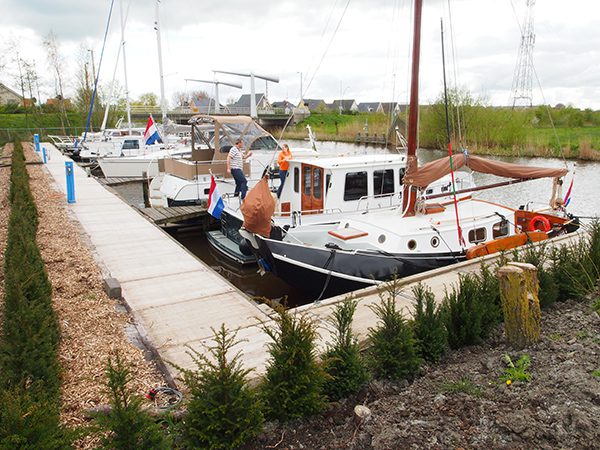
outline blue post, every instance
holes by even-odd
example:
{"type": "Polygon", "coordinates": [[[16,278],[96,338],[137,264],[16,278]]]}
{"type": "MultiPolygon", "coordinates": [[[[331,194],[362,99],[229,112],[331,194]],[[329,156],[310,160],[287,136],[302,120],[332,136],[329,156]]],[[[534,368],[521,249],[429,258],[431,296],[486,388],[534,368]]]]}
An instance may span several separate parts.
{"type": "Polygon", "coordinates": [[[68,203],[76,203],[75,196],[75,187],[74,180],[73,163],[74,162],[70,161],[65,162],[66,176],[67,195],[67,199],[68,203]]]}
{"type": "Polygon", "coordinates": [[[46,164],[47,164],[47,154],[46,147],[42,147],[43,163],[46,164]]]}
{"type": "Polygon", "coordinates": [[[40,152],[40,145],[39,136],[38,134],[34,134],[34,138],[35,150],[36,152],[40,152]]]}

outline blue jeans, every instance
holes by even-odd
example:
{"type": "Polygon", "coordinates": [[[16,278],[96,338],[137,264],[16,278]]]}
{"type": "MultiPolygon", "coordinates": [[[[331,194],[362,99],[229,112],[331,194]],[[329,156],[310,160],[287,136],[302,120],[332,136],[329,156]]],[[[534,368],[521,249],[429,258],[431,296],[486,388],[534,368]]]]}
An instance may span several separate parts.
{"type": "Polygon", "coordinates": [[[236,184],[234,194],[236,196],[241,193],[241,199],[244,200],[248,189],[247,185],[247,181],[242,169],[231,169],[231,174],[234,179],[236,184]]]}
{"type": "Polygon", "coordinates": [[[280,168],[279,173],[280,181],[280,185],[277,192],[277,198],[280,198],[281,193],[287,176],[288,172],[287,170],[281,170],[280,168]]]}

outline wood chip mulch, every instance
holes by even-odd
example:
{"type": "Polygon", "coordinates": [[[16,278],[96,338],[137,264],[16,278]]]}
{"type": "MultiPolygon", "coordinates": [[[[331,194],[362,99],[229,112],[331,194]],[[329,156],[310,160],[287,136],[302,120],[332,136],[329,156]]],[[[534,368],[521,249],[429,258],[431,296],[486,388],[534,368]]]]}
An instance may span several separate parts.
{"type": "MultiPolygon", "coordinates": [[[[8,196],[10,183],[10,167],[2,167],[0,170],[0,321],[3,313],[4,285],[4,253],[6,245],[8,222],[10,212],[10,208],[8,196]]],[[[13,144],[9,143],[4,146],[0,151],[0,155],[4,157],[10,157],[12,154],[13,144]]],[[[9,163],[10,163],[10,159],[4,159],[9,163]]]]}
{"type": "MultiPolygon", "coordinates": [[[[126,327],[132,324],[132,319],[115,300],[109,299],[103,289],[101,271],[94,259],[86,237],[78,223],[73,220],[68,210],[65,195],[55,189],[53,180],[42,166],[30,165],[28,169],[30,176],[30,185],[39,213],[39,225],[37,241],[53,287],[53,300],[60,322],[62,337],[60,351],[60,356],[63,373],[63,389],[61,419],[68,427],[86,424],[84,411],[96,405],[109,403],[106,393],[104,372],[108,356],[118,353],[128,365],[135,379],[133,387],[136,394],[143,395],[152,387],[164,385],[165,381],[153,362],[144,359],[144,351],[131,344],[125,332],[126,327]]],[[[97,438],[84,438],[76,444],[80,448],[93,448],[97,443],[97,438]]],[[[25,154],[28,161],[39,159],[30,143],[24,143],[25,154]]]]}

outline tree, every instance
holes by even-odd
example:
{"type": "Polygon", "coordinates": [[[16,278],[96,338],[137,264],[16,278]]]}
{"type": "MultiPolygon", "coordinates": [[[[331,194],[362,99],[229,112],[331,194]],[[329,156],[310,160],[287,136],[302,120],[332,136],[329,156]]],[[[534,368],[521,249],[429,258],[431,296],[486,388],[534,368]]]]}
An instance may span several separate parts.
{"type": "Polygon", "coordinates": [[[147,106],[158,106],[158,99],[156,94],[149,92],[150,93],[145,93],[140,95],[138,100],[132,103],[136,105],[147,106]]]}
{"type": "Polygon", "coordinates": [[[59,107],[61,123],[63,129],[63,133],[65,133],[65,122],[69,127],[70,125],[66,112],[63,87],[63,72],[65,69],[66,64],[62,55],[60,52],[60,45],[54,32],[50,31],[43,41],[43,45],[46,51],[48,65],[54,75],[56,96],[59,100],[59,107]]]}

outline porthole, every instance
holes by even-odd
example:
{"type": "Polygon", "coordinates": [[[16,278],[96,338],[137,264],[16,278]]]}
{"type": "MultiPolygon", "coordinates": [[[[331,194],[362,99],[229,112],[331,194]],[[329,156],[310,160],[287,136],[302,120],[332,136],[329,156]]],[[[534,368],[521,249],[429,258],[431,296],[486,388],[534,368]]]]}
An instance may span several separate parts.
{"type": "Polygon", "coordinates": [[[381,234],[378,238],[378,242],[381,244],[383,244],[386,240],[386,236],[383,234],[381,234]]]}
{"type": "Polygon", "coordinates": [[[349,226],[349,223],[345,223],[344,228],[349,228],[350,224],[349,226]]]}
{"type": "Polygon", "coordinates": [[[435,248],[439,246],[440,241],[438,237],[437,236],[433,236],[435,237],[432,237],[430,242],[432,247],[435,248]]]}
{"type": "Polygon", "coordinates": [[[415,250],[417,246],[417,242],[414,239],[410,239],[412,240],[409,240],[407,245],[409,250],[415,250]]]}

